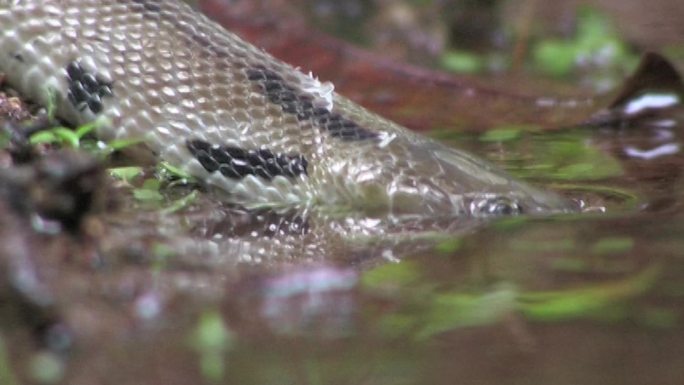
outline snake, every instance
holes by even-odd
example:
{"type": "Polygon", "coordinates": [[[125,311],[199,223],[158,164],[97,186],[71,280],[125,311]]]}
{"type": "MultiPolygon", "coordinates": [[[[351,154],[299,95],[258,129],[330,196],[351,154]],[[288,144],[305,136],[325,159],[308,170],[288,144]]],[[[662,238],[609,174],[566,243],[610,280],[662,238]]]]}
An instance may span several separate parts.
{"type": "Polygon", "coordinates": [[[29,100],[53,107],[57,116],[72,125],[95,124],[97,137],[103,140],[140,140],[161,161],[173,165],[205,184],[226,192],[228,201],[249,207],[345,207],[353,210],[423,216],[478,217],[525,214],[541,214],[575,211],[573,201],[516,179],[483,159],[412,131],[363,108],[335,92],[333,84],[283,62],[228,31],[180,0],[0,0],[0,69],[9,84],[29,100]]]}

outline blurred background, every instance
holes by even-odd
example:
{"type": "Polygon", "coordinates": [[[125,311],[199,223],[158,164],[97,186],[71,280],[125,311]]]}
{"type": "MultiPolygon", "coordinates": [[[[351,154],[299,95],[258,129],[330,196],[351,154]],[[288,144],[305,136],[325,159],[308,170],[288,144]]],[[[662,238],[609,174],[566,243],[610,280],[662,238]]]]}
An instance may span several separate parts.
{"type": "Polygon", "coordinates": [[[597,91],[604,91],[614,86],[635,66],[640,52],[659,51],[676,61],[684,60],[684,26],[681,21],[684,16],[684,2],[676,0],[565,0],[549,2],[534,0],[298,0],[291,1],[274,0],[206,0],[202,3],[223,3],[227,11],[245,20],[269,19],[280,24],[297,24],[340,37],[394,59],[467,74],[518,74],[522,71],[566,80],[597,91]]]}

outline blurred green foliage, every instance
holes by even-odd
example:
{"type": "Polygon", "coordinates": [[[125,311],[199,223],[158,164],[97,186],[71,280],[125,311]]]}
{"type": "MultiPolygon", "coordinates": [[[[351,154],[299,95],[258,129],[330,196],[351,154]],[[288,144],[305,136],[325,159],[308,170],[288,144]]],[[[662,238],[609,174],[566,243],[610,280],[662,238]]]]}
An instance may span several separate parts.
{"type": "Polygon", "coordinates": [[[592,253],[600,255],[614,254],[618,254],[627,252],[631,250],[634,246],[634,240],[630,237],[607,237],[599,240],[595,243],[591,249],[592,253]]]}
{"type": "Polygon", "coordinates": [[[219,312],[215,310],[208,310],[200,316],[195,329],[191,338],[191,344],[199,354],[200,358],[200,367],[203,377],[211,383],[217,383],[224,379],[226,367],[226,354],[234,344],[234,337],[232,332],[228,328],[219,312]]]}
{"type": "Polygon", "coordinates": [[[361,282],[365,290],[400,299],[404,309],[386,314],[380,324],[384,333],[397,337],[410,335],[419,340],[431,337],[439,333],[466,327],[484,326],[502,322],[516,316],[522,316],[529,321],[554,322],[578,319],[615,320],[645,317],[648,322],[661,326],[674,325],[678,321],[674,313],[661,309],[637,309],[631,312],[630,307],[634,300],[654,287],[661,273],[661,268],[657,263],[622,278],[553,290],[527,290],[510,281],[503,280],[479,287],[458,287],[448,288],[433,283],[419,264],[406,261],[400,264],[387,264],[365,272],[361,282]]]}
{"type": "Polygon", "coordinates": [[[0,384],[7,385],[18,385],[19,383],[13,370],[12,369],[7,351],[6,351],[4,342],[1,335],[0,338],[0,384]]]}
{"type": "MultiPolygon", "coordinates": [[[[602,13],[592,8],[585,6],[577,9],[576,27],[574,35],[563,38],[541,35],[548,32],[542,29],[535,35],[530,36],[531,43],[527,60],[528,68],[533,72],[561,79],[580,78],[601,91],[613,86],[628,73],[635,68],[638,62],[638,56],[621,37],[609,19],[602,13]]],[[[467,74],[504,71],[511,68],[513,50],[502,56],[500,48],[495,51],[476,51],[453,48],[446,51],[440,59],[440,67],[453,72],[467,74]]]]}
{"type": "Polygon", "coordinates": [[[480,140],[484,142],[505,142],[514,140],[518,139],[522,136],[524,132],[529,131],[538,131],[540,127],[532,125],[504,125],[506,126],[501,126],[488,130],[479,137],[480,140]]]}
{"type": "Polygon", "coordinates": [[[585,136],[578,132],[558,133],[552,137],[545,135],[543,141],[534,141],[522,144],[517,148],[513,146],[512,153],[521,155],[519,159],[524,159],[523,155],[528,158],[534,159],[534,164],[514,160],[504,165],[510,172],[519,177],[528,178],[539,178],[552,181],[585,181],[606,179],[623,175],[623,170],[620,162],[611,155],[601,150],[585,140],[585,136]]]}
{"type": "Polygon", "coordinates": [[[160,180],[152,178],[145,180],[142,186],[133,190],[133,195],[135,199],[141,202],[160,202],[164,200],[164,198],[160,192],[161,182],[160,180]]]}
{"type": "Polygon", "coordinates": [[[64,363],[54,353],[46,352],[39,352],[31,359],[30,366],[31,377],[39,384],[56,384],[63,380],[65,373],[64,363]]]}
{"type": "Polygon", "coordinates": [[[576,36],[566,39],[548,38],[539,40],[533,47],[532,53],[534,66],[542,73],[557,77],[568,77],[581,68],[591,66],[599,70],[611,70],[620,73],[626,73],[636,66],[638,58],[621,39],[609,19],[598,11],[588,7],[580,7],[578,11],[576,36]]]}
{"type": "Polygon", "coordinates": [[[443,68],[453,72],[467,74],[472,74],[482,72],[486,69],[486,59],[482,56],[475,53],[462,50],[450,50],[445,52],[441,59],[441,65],[443,68]]]}
{"type": "MultiPolygon", "coordinates": [[[[494,128],[478,136],[473,142],[478,148],[470,150],[487,156],[490,152],[488,147],[482,147],[482,143],[492,146],[497,158],[493,160],[515,176],[523,178],[562,182],[593,181],[622,176],[624,171],[619,160],[601,149],[588,140],[588,130],[571,130],[560,132],[545,132],[537,134],[539,128],[533,125],[507,125],[494,128]]],[[[456,131],[437,131],[432,136],[460,147],[474,139],[456,131]]]]}
{"type": "Polygon", "coordinates": [[[54,144],[74,148],[80,148],[82,138],[88,134],[94,131],[96,127],[95,123],[90,124],[82,125],[74,130],[64,127],[57,127],[37,132],[30,137],[30,143],[34,145],[39,144],[54,144]]]}

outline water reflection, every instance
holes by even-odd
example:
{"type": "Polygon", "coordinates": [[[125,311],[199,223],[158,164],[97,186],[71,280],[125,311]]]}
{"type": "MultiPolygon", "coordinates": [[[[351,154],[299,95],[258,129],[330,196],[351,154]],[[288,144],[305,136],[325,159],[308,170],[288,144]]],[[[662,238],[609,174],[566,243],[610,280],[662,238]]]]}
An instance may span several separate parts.
{"type": "Polygon", "coordinates": [[[679,95],[672,93],[645,93],[627,101],[624,105],[621,112],[626,115],[626,118],[631,118],[635,116],[650,113],[669,108],[671,108],[681,103],[679,95]]]}
{"type": "Polygon", "coordinates": [[[639,149],[631,146],[625,148],[625,154],[631,157],[646,160],[650,160],[658,158],[669,155],[674,155],[680,151],[680,145],[676,143],[666,143],[650,149],[644,150],[639,149]]]}
{"type": "Polygon", "coordinates": [[[348,268],[318,267],[319,268],[297,270],[269,278],[265,281],[260,309],[260,314],[265,320],[270,329],[278,333],[291,335],[306,334],[313,334],[323,337],[339,337],[353,333],[353,318],[356,312],[355,300],[353,294],[358,278],[355,270],[348,268]]]}
{"type": "MultiPolygon", "coordinates": [[[[64,321],[76,326],[70,367],[77,367],[74,384],[102,382],[92,380],[152,376],[154,362],[163,362],[163,373],[179,374],[186,383],[202,382],[205,365],[222,369],[211,374],[213,382],[258,383],[450,384],[454,383],[679,384],[684,344],[684,221],[682,199],[684,158],[681,152],[667,149],[681,147],[681,113],[672,108],[667,114],[626,126],[605,128],[585,127],[541,134],[523,131],[497,141],[459,137],[459,145],[486,155],[518,176],[584,203],[584,213],[546,217],[512,216],[505,219],[367,215],[346,212],[249,210],[226,205],[211,194],[200,194],[192,205],[173,213],[141,209],[134,200],[123,202],[123,215],[108,217],[108,241],[124,250],[104,244],[98,267],[45,255],[16,271],[45,269],[46,274],[29,275],[31,285],[58,268],[62,277],[47,290],[64,303],[64,321]],[[208,353],[191,344],[205,328],[208,353]]],[[[509,210],[511,203],[494,199],[481,205],[485,211],[509,210]]]]}

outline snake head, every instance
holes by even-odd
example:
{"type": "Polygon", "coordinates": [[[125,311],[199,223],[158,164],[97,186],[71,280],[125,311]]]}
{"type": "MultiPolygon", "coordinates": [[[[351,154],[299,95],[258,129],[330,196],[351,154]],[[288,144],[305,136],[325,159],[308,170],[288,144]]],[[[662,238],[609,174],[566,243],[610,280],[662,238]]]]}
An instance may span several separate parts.
{"type": "MultiPolygon", "coordinates": [[[[332,158],[336,164],[325,165],[325,169],[336,170],[335,175],[328,175],[324,178],[334,182],[327,185],[344,192],[345,199],[353,202],[354,207],[369,211],[388,211],[398,214],[427,214],[433,216],[473,217],[484,218],[511,215],[539,215],[577,211],[572,202],[552,192],[542,190],[516,179],[492,165],[466,152],[448,147],[434,140],[416,135],[400,136],[385,146],[354,146],[348,148],[349,154],[332,158]]],[[[325,193],[325,199],[332,199],[334,193],[325,193]]]]}

